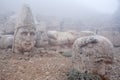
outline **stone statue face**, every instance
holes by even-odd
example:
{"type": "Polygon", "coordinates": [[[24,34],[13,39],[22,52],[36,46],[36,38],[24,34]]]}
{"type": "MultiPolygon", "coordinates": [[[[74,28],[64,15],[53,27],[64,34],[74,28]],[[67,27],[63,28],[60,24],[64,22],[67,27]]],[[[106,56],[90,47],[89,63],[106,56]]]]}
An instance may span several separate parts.
{"type": "Polygon", "coordinates": [[[22,28],[20,28],[17,33],[16,36],[15,40],[16,38],[15,42],[16,40],[15,45],[16,45],[18,50],[21,52],[28,52],[32,50],[33,49],[36,42],[36,33],[34,29],[22,28]]]}

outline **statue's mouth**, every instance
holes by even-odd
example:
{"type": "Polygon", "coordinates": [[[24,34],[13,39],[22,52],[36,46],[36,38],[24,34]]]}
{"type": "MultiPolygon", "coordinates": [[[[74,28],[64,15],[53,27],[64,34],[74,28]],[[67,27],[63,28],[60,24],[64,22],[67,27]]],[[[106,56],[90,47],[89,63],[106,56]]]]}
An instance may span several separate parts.
{"type": "Polygon", "coordinates": [[[24,45],[28,47],[32,45],[31,43],[24,43],[24,45]]]}
{"type": "Polygon", "coordinates": [[[32,43],[29,43],[27,42],[23,44],[23,47],[25,51],[30,51],[31,50],[33,46],[32,47],[32,43]]]}

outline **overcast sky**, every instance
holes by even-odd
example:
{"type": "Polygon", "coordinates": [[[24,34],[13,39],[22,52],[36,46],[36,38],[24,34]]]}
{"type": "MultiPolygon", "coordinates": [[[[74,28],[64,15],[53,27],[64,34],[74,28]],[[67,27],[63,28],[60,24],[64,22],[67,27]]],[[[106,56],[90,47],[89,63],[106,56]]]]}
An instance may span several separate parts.
{"type": "Polygon", "coordinates": [[[109,14],[107,15],[112,14],[117,10],[118,4],[118,0],[0,0],[0,11],[1,9],[0,13],[3,13],[7,11],[13,11],[17,12],[20,11],[21,6],[24,4],[29,4],[31,6],[32,10],[35,14],[51,15],[60,16],[77,16],[92,13],[90,12],[96,13],[109,14]]]}

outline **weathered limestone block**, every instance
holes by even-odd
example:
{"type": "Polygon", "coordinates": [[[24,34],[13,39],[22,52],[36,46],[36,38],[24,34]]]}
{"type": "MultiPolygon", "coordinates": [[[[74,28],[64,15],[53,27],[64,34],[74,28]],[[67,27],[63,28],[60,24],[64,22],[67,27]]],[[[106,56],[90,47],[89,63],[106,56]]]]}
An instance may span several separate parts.
{"type": "Polygon", "coordinates": [[[91,31],[80,31],[79,33],[79,37],[82,37],[95,35],[95,33],[91,31]]]}
{"type": "Polygon", "coordinates": [[[120,47],[120,32],[116,31],[102,31],[98,32],[98,34],[108,38],[112,43],[113,43],[114,47],[120,47]]]}
{"type": "Polygon", "coordinates": [[[43,47],[47,47],[48,45],[48,37],[46,31],[37,31],[37,32],[36,45],[34,45],[38,48],[43,47]]]}
{"type": "Polygon", "coordinates": [[[13,38],[13,35],[0,35],[0,48],[3,49],[12,48],[13,40],[14,36],[13,38]]]}
{"type": "Polygon", "coordinates": [[[66,46],[70,47],[73,43],[77,37],[77,35],[70,32],[66,32],[52,31],[48,31],[47,33],[49,41],[49,44],[52,46],[59,46],[63,47],[66,46]]]}

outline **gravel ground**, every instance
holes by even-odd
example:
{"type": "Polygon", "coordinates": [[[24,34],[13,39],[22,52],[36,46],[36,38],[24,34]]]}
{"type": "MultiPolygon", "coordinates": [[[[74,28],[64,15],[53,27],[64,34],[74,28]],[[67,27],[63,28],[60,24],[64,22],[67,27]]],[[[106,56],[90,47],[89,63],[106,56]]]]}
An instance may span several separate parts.
{"type": "MultiPolygon", "coordinates": [[[[24,54],[18,54],[12,53],[11,49],[6,49],[8,50],[0,50],[0,80],[67,80],[66,73],[72,68],[71,57],[66,57],[60,54],[59,51],[49,50],[46,51],[42,50],[38,50],[39,54],[32,55],[32,56],[24,54]]],[[[112,71],[111,74],[111,80],[120,80],[120,48],[115,48],[114,50],[114,54],[115,58],[112,71]]]]}

